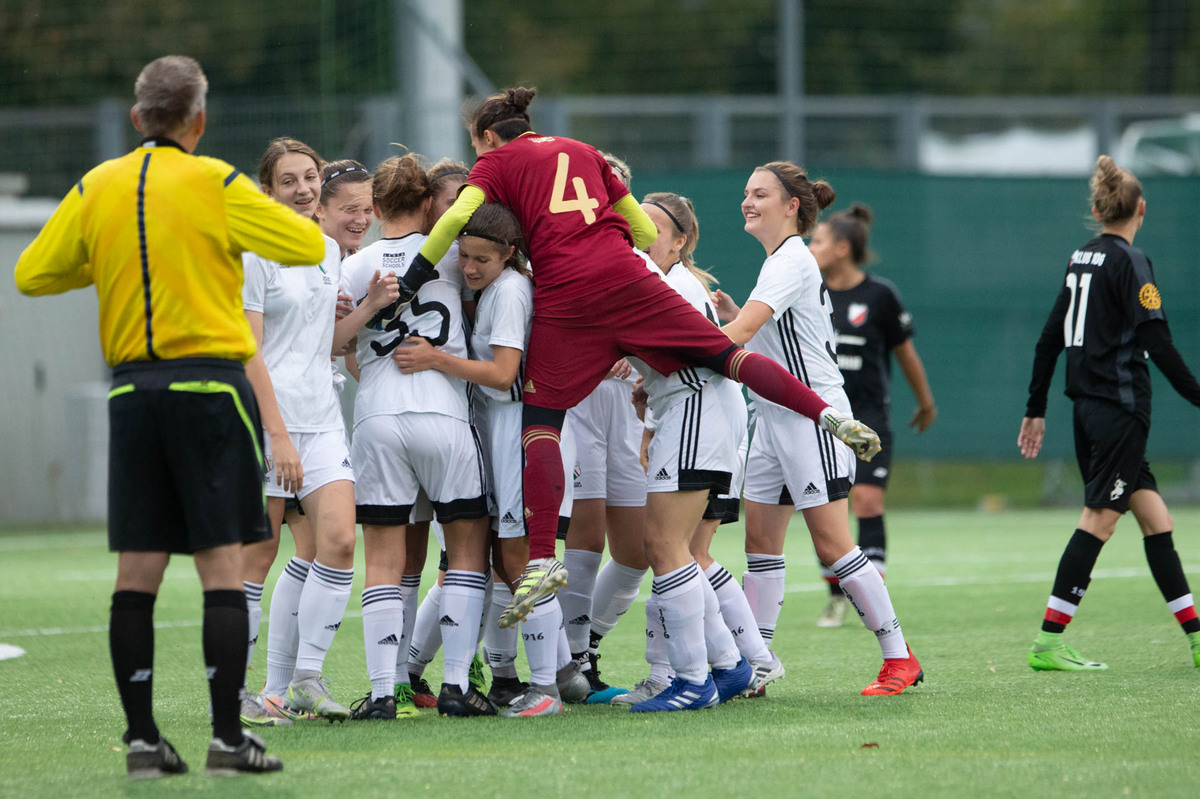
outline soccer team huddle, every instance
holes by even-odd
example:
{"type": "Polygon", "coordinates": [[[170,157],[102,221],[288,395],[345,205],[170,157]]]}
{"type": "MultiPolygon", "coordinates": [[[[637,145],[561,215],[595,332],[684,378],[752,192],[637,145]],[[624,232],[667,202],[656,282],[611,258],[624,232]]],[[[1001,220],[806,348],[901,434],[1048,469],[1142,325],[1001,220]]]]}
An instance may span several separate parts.
{"type": "MultiPolygon", "coordinates": [[[[444,716],[561,714],[563,702],[627,704],[633,712],[691,710],[764,693],[785,667],[769,648],[784,596],[783,537],[793,512],[803,510],[831,588],[830,625],[851,605],[879,641],[885,665],[863,694],[899,694],[924,676],[906,644],[881,576],[882,540],[867,555],[851,540],[845,500],[855,479],[854,453],[869,461],[879,450],[879,436],[852,418],[834,352],[833,305],[817,261],[802,240],[835,193],[790,162],[773,162],[752,172],[742,207],[747,227],[768,254],[746,306],[739,308],[692,259],[700,228],[690,200],[667,191],[631,198],[629,166],[578,141],[533,134],[526,109],[534,92],[517,88],[485,100],[470,123],[476,166],[406,154],[370,168],[348,159],[328,163],[301,141],[277,138],[262,157],[258,178],[265,193],[321,225],[328,252],[318,268],[290,268],[246,252],[243,300],[259,350],[246,367],[263,419],[272,541],[247,545],[245,587],[250,617],[249,663],[266,613],[266,685],[247,687],[240,718],[248,726],[284,725],[298,718],[395,720],[434,706],[444,716]],[[353,703],[331,695],[320,672],[352,594],[355,523],[362,524],[366,571],[361,610],[370,692],[353,703]],[[645,612],[647,676],[627,691],[601,680],[598,649],[637,596],[647,570],[654,576],[645,612]],[[741,585],[707,550],[719,524],[738,520],[739,496],[747,500],[747,568],[741,585]],[[330,355],[346,355],[346,370],[358,379],[352,437],[346,436],[338,397],[343,379],[330,355]],[[260,601],[285,519],[297,543],[264,608],[260,601]],[[443,551],[437,583],[417,605],[431,526],[443,551]],[[441,648],[444,672],[436,694],[424,670],[441,648]],[[515,660],[523,642],[529,673],[519,678],[515,660]],[[374,216],[380,224],[378,241],[362,246],[374,216]],[[751,415],[740,387],[730,377],[751,384],[751,415]]],[[[858,207],[821,223],[821,235],[832,244],[865,240],[869,212],[858,207]]],[[[912,334],[890,284],[876,280],[892,317],[883,357],[912,334]]],[[[874,424],[887,436],[886,399],[874,424]]],[[[886,485],[887,466],[876,464],[875,484],[886,485]]],[[[845,245],[828,261],[856,258],[845,245]]]]}

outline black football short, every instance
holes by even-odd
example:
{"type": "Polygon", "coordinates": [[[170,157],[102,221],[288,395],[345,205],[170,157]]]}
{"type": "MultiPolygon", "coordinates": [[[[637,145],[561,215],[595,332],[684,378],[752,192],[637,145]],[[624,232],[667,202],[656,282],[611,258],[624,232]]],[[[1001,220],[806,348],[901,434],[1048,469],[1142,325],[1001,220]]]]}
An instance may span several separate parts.
{"type": "Polygon", "coordinates": [[[109,548],[113,551],[189,553],[229,544],[250,543],[271,538],[265,511],[264,474],[260,419],[254,396],[241,363],[220,359],[179,359],[125,364],[115,367],[109,401],[110,437],[108,506],[109,548]]]}
{"type": "Polygon", "coordinates": [[[1123,513],[1129,509],[1129,498],[1135,491],[1145,489],[1157,491],[1156,481],[1145,458],[1148,428],[1145,422],[1114,404],[1103,400],[1084,398],[1074,402],[1074,424],[1077,461],[1085,484],[1085,507],[1095,509],[1108,508],[1123,513]]]}
{"type": "Polygon", "coordinates": [[[854,485],[866,485],[877,486],[885,490],[889,480],[892,460],[893,438],[889,420],[885,417],[864,416],[858,419],[873,429],[879,435],[881,444],[881,451],[874,456],[870,462],[855,461],[856,470],[854,485]]]}

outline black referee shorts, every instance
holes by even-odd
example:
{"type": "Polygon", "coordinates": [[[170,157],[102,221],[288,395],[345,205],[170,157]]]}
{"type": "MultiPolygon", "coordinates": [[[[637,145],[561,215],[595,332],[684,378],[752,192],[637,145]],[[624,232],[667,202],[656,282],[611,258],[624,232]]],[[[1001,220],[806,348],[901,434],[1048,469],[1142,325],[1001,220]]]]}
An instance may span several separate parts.
{"type": "Polygon", "coordinates": [[[890,421],[886,415],[880,416],[865,414],[858,419],[874,430],[879,436],[882,449],[869,463],[857,461],[854,485],[871,485],[886,490],[890,476],[893,448],[893,437],[890,421]]]}
{"type": "Polygon", "coordinates": [[[109,398],[110,440],[109,469],[109,550],[188,553],[224,545],[256,542],[271,537],[266,517],[260,415],[241,363],[221,359],[176,359],[167,361],[130,363],[116,366],[109,398]]]}
{"type": "Polygon", "coordinates": [[[1095,509],[1108,508],[1123,513],[1129,509],[1129,498],[1135,491],[1145,489],[1157,491],[1156,481],[1145,458],[1148,424],[1114,404],[1103,400],[1084,398],[1074,402],[1074,425],[1077,462],[1085,484],[1085,507],[1095,509]]]}

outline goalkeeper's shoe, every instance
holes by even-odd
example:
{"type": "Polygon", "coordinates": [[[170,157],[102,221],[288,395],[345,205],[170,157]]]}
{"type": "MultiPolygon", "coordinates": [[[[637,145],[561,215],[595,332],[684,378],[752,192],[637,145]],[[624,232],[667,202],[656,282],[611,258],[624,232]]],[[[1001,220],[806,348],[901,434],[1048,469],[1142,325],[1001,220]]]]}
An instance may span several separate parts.
{"type": "Polygon", "coordinates": [[[498,626],[502,628],[514,627],[519,621],[524,621],[537,603],[567,585],[568,572],[561,562],[552,557],[529,561],[518,588],[513,593],[513,597],[499,617],[498,626]]]}
{"type": "Polygon", "coordinates": [[[1092,671],[1107,670],[1107,664],[1087,660],[1072,648],[1061,641],[1061,634],[1047,634],[1043,633],[1031,649],[1028,656],[1029,666],[1035,670],[1060,671],[1092,671]]]}
{"type": "Polygon", "coordinates": [[[408,683],[398,683],[394,685],[394,694],[396,709],[396,714],[398,718],[411,718],[419,715],[418,709],[414,701],[415,695],[413,687],[408,683]]]}
{"type": "Polygon", "coordinates": [[[914,685],[923,681],[924,677],[923,670],[909,647],[907,647],[907,658],[886,658],[879,674],[875,680],[862,690],[861,694],[865,696],[886,695],[895,695],[914,685]]]}
{"type": "Polygon", "coordinates": [[[164,738],[160,736],[159,741],[152,744],[142,739],[126,739],[129,749],[126,758],[127,775],[132,779],[153,779],[187,772],[188,768],[185,762],[181,759],[172,745],[164,738]]]}
{"type": "Polygon", "coordinates": [[[875,431],[850,415],[837,411],[830,406],[820,416],[820,427],[850,446],[860,460],[869,461],[882,450],[879,437],[875,431]]]}

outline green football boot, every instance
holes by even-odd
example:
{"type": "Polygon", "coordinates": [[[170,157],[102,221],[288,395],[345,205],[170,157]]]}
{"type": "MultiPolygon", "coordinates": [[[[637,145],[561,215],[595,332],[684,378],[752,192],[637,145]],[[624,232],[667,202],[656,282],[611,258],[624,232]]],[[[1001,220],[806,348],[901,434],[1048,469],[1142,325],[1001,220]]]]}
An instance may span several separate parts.
{"type": "Polygon", "coordinates": [[[1062,671],[1092,671],[1107,670],[1107,664],[1087,660],[1075,650],[1062,642],[1062,633],[1049,633],[1042,631],[1038,636],[1028,655],[1029,666],[1035,670],[1062,671]]]}

